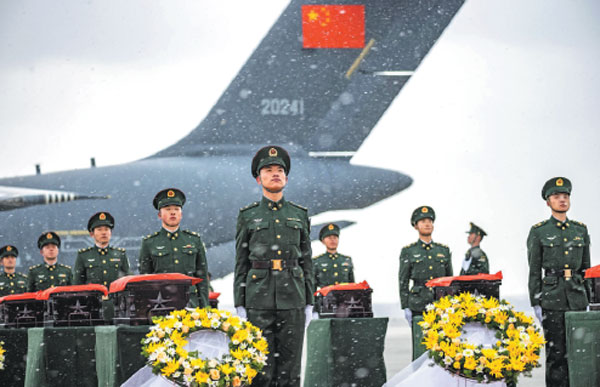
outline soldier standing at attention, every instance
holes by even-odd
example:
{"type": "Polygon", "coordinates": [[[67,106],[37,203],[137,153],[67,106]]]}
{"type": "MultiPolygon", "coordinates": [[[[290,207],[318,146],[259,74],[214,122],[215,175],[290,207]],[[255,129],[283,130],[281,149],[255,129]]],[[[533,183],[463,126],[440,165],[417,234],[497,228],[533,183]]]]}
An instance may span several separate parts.
{"type": "Polygon", "coordinates": [[[27,276],[23,274],[16,272],[16,260],[18,256],[18,251],[16,247],[11,245],[7,245],[0,248],[0,261],[3,265],[3,270],[0,276],[0,296],[22,293],[27,292],[27,276]]]}
{"type": "Polygon", "coordinates": [[[161,230],[144,238],[139,255],[139,268],[140,274],[166,273],[179,273],[194,277],[201,278],[201,282],[191,289],[190,306],[194,307],[199,306],[204,308],[209,306],[208,293],[209,284],[207,263],[204,245],[199,234],[188,230],[179,230],[182,217],[182,208],[185,203],[186,198],[183,192],[174,188],[168,188],[157,193],[154,198],[153,205],[158,211],[158,216],[162,224],[161,230]]]}
{"type": "Polygon", "coordinates": [[[90,236],[95,240],[95,246],[79,250],[75,263],[74,272],[74,285],[94,283],[103,285],[107,287],[118,278],[129,274],[129,263],[124,249],[111,247],[109,245],[114,225],[114,218],[109,212],[98,212],[89,219],[87,226],[90,236]]]}
{"type": "Polygon", "coordinates": [[[327,251],[313,259],[313,266],[316,288],[319,288],[331,285],[336,285],[340,283],[354,283],[353,265],[350,257],[344,255],[338,254],[337,250],[339,242],[340,228],[335,224],[329,224],[321,228],[319,238],[326,247],[327,251]]]}
{"type": "Polygon", "coordinates": [[[50,231],[42,234],[38,239],[37,244],[44,261],[44,263],[33,266],[29,268],[28,281],[28,292],[34,292],[56,286],[66,286],[72,284],[72,270],[70,266],[57,263],[61,241],[59,236],[54,232],[50,231]]]}
{"type": "Polygon", "coordinates": [[[261,374],[257,376],[254,383],[258,386],[270,386],[291,387],[300,385],[301,359],[304,331],[312,316],[314,284],[311,254],[310,225],[306,209],[284,199],[283,190],[287,183],[290,169],[290,158],[286,150],[277,146],[267,146],[259,150],[253,158],[251,167],[252,175],[262,188],[263,200],[251,204],[239,211],[236,234],[236,258],[234,284],[234,300],[237,313],[261,329],[269,345],[269,355],[267,365],[261,374]]]}
{"type": "MultiPolygon", "coordinates": [[[[435,213],[430,206],[422,206],[414,210],[411,219],[411,224],[417,231],[419,235],[418,241],[408,245],[403,248],[400,255],[399,286],[401,307],[405,310],[405,316],[413,331],[421,328],[414,326],[412,316],[416,314],[421,314],[425,309],[426,305],[434,301],[433,290],[425,286],[426,282],[434,278],[453,275],[451,253],[448,246],[431,241],[434,227],[435,213]],[[412,288],[408,285],[412,279],[412,288]]],[[[413,357],[416,352],[413,347],[413,357]]]]}
{"type": "Polygon", "coordinates": [[[468,243],[472,246],[467,252],[463,261],[460,275],[474,275],[482,273],[485,274],[489,274],[489,264],[487,256],[480,246],[483,237],[487,235],[485,231],[473,223],[471,222],[469,231],[467,231],[468,235],[468,243]]]}
{"type": "Polygon", "coordinates": [[[532,226],[527,241],[529,272],[529,297],[537,318],[542,323],[546,342],[546,386],[569,386],[569,378],[566,347],[565,312],[585,310],[588,305],[588,290],[584,278],[584,271],[590,267],[590,238],[585,224],[567,218],[567,212],[570,207],[571,182],[566,177],[555,177],[545,183],[542,190],[542,196],[551,211],[551,218],[532,226]]]}

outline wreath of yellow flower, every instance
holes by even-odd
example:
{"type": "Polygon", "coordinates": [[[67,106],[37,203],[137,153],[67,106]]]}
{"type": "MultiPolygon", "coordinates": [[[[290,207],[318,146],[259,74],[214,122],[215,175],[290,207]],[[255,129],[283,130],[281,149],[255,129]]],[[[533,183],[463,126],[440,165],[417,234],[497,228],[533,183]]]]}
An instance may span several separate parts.
{"type": "Polygon", "coordinates": [[[147,357],[147,364],[151,366],[154,374],[161,375],[178,385],[194,387],[217,386],[239,386],[250,383],[266,364],[268,349],[267,341],[262,335],[261,330],[244,319],[233,315],[227,311],[209,308],[203,309],[198,308],[173,311],[167,316],[156,317],[150,331],[142,341],[142,354],[147,357]],[[223,332],[230,338],[229,353],[223,355],[221,359],[201,359],[197,351],[186,351],[184,347],[188,342],[187,337],[194,332],[202,329],[210,329],[223,332]]]}
{"type": "Polygon", "coordinates": [[[504,300],[499,301],[492,297],[474,296],[469,293],[463,293],[458,296],[447,296],[427,306],[423,319],[419,324],[423,330],[423,343],[429,351],[429,356],[437,364],[452,373],[481,382],[489,382],[501,380],[516,383],[519,373],[530,376],[533,368],[540,367],[539,359],[540,351],[545,342],[539,328],[535,326],[533,318],[521,312],[515,312],[510,304],[504,300]],[[492,345],[475,345],[461,339],[462,326],[468,322],[480,323],[496,331],[497,342],[492,345]]]}
{"type": "Polygon", "coordinates": [[[4,342],[2,341],[0,341],[0,370],[4,370],[5,354],[5,349],[3,348],[4,342]]]}

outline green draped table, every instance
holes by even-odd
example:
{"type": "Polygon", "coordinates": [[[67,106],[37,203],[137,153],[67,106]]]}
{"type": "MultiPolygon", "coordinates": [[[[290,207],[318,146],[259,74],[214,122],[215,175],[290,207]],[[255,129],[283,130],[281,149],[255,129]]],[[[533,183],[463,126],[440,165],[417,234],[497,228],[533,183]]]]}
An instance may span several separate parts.
{"type": "Polygon", "coordinates": [[[420,357],[424,353],[428,351],[423,343],[422,345],[423,337],[423,331],[420,325],[417,325],[423,320],[423,316],[420,314],[412,317],[412,347],[413,361],[420,357]]]}
{"type": "Polygon", "coordinates": [[[25,373],[27,354],[27,342],[28,332],[27,328],[9,329],[3,327],[0,331],[0,341],[4,342],[3,346],[5,350],[5,369],[0,371],[0,386],[7,387],[23,387],[25,380],[25,373]]]}
{"type": "MultiPolygon", "coordinates": [[[[99,326],[89,327],[30,328],[26,334],[27,364],[25,372],[25,386],[29,387],[72,386],[97,386],[108,387],[119,386],[144,365],[144,358],[141,354],[141,347],[140,342],[149,330],[149,326],[99,326]]],[[[6,385],[0,382],[0,386],[6,385]]]]}
{"type": "Polygon", "coordinates": [[[347,318],[343,319],[320,319],[311,321],[307,331],[307,357],[304,382],[304,387],[309,387],[354,385],[364,387],[375,386],[379,387],[386,382],[386,372],[383,354],[385,337],[387,329],[388,318],[347,318]]]}
{"type": "Polygon", "coordinates": [[[600,311],[590,311],[588,312],[567,312],[565,315],[566,337],[566,342],[568,357],[570,387],[585,387],[600,386],[600,311]]]}

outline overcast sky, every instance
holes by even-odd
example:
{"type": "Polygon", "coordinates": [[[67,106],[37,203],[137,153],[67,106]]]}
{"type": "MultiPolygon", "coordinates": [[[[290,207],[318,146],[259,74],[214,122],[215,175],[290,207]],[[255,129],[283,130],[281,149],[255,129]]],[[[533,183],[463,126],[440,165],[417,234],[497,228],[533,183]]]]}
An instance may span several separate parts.
{"type": "MultiPolygon", "coordinates": [[[[490,257],[492,271],[504,270],[504,293],[526,293],[526,269],[525,240],[530,226],[550,215],[539,194],[544,181],[551,177],[564,174],[574,182],[571,217],[587,223],[595,242],[595,230],[600,230],[600,208],[598,204],[600,147],[599,114],[600,81],[597,69],[600,62],[600,4],[594,0],[468,0],[358,152],[353,162],[402,171],[415,179],[412,188],[366,210],[325,215],[315,219],[354,219],[359,222],[342,233],[340,250],[355,257],[358,279],[367,279],[375,289],[376,302],[397,302],[397,262],[401,247],[418,239],[408,220],[413,209],[425,203],[434,207],[438,216],[433,239],[451,245],[456,273],[467,246],[465,239],[469,221],[477,222],[490,234],[482,246],[490,257]],[[384,281],[381,272],[390,273],[384,281]]],[[[179,140],[200,122],[285,7],[287,1],[50,1],[6,0],[0,3],[0,124],[3,147],[0,177],[33,173],[35,163],[41,163],[43,172],[87,167],[93,155],[99,166],[130,161],[150,155],[179,140]]]]}

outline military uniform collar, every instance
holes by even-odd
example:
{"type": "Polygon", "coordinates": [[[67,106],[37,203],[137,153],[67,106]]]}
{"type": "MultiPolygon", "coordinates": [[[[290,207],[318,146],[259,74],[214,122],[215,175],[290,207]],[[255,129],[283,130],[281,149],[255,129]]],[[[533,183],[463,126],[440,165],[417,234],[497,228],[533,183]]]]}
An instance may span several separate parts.
{"type": "Polygon", "coordinates": [[[424,249],[429,250],[433,247],[433,240],[428,243],[425,242],[420,239],[417,241],[417,245],[424,249]]]}
{"type": "Polygon", "coordinates": [[[333,259],[338,258],[339,256],[339,254],[337,252],[332,254],[333,253],[326,252],[327,256],[333,259]]]}
{"type": "Polygon", "coordinates": [[[3,270],[2,273],[7,276],[7,277],[11,279],[16,277],[16,272],[12,273],[8,273],[3,270]]]}
{"type": "Polygon", "coordinates": [[[51,270],[49,271],[53,271],[57,266],[57,263],[56,263],[52,265],[48,264],[49,263],[44,262],[46,269],[51,270]]]}
{"type": "Polygon", "coordinates": [[[168,230],[163,227],[161,230],[161,234],[162,233],[168,238],[174,240],[178,238],[181,233],[181,231],[179,228],[173,232],[172,232],[168,230]]]}
{"type": "Polygon", "coordinates": [[[271,210],[276,211],[282,208],[285,204],[285,199],[282,197],[280,201],[276,202],[273,201],[264,196],[263,195],[261,202],[262,205],[271,210]]]}
{"type": "Polygon", "coordinates": [[[109,246],[108,244],[105,248],[103,248],[99,247],[96,243],[95,247],[99,254],[104,255],[108,254],[109,246]]]}
{"type": "Polygon", "coordinates": [[[553,216],[551,216],[550,219],[550,223],[555,225],[558,228],[563,230],[569,227],[571,223],[568,218],[563,222],[557,219],[553,216]]]}

